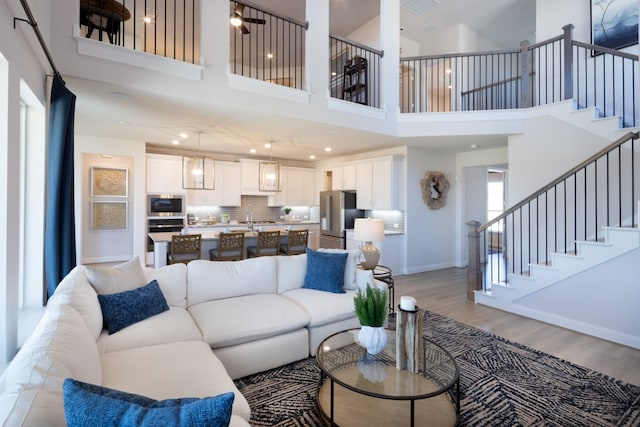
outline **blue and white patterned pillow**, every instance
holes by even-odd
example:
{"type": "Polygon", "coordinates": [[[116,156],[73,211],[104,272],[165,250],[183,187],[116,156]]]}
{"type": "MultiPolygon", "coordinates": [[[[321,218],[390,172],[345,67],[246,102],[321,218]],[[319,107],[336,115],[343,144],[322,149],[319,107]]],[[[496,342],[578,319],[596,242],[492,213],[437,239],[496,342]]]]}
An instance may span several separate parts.
{"type": "Polygon", "coordinates": [[[104,324],[109,334],[113,334],[126,327],[168,310],[169,310],[166,300],[156,280],[152,280],[149,284],[135,289],[118,293],[105,295],[98,295],[98,297],[103,317],[104,324]]]}
{"type": "Polygon", "coordinates": [[[344,286],[344,274],[348,253],[332,253],[315,251],[311,249],[307,248],[306,252],[307,256],[307,266],[304,281],[302,288],[320,290],[335,293],[345,293],[344,286]]]}

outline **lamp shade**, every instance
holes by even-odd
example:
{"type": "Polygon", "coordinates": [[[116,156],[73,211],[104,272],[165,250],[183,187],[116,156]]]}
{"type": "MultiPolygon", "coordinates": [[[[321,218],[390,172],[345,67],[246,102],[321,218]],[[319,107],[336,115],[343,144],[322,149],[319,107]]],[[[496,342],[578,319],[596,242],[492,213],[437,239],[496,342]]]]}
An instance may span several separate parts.
{"type": "Polygon", "coordinates": [[[360,218],[355,218],[353,239],[356,240],[368,242],[381,241],[384,239],[384,222],[382,219],[360,218]]]}

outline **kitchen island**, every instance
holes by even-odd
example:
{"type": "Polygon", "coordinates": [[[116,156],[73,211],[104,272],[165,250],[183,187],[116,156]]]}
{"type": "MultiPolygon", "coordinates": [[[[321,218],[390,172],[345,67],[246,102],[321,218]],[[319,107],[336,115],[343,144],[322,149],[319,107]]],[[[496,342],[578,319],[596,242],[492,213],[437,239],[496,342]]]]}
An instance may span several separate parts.
{"type": "MultiPolygon", "coordinates": [[[[231,231],[245,231],[245,252],[242,258],[246,258],[246,250],[247,246],[256,246],[258,230],[263,226],[255,226],[253,232],[248,228],[242,229],[236,224],[228,227],[201,227],[203,228],[193,227],[187,228],[187,234],[202,234],[201,254],[199,258],[209,260],[209,250],[217,247],[219,233],[224,231],[227,228],[231,231]]],[[[177,232],[154,232],[147,234],[154,244],[154,268],[158,268],[167,265],[167,256],[169,248],[173,235],[181,234],[177,232]]],[[[286,243],[288,235],[288,228],[294,228],[289,225],[281,225],[277,226],[264,227],[265,231],[272,231],[279,230],[281,233],[281,243],[286,243]]],[[[310,229],[310,235],[314,225],[317,229],[317,223],[313,224],[306,224],[310,227],[301,227],[299,222],[295,228],[308,228],[310,229]]],[[[313,248],[311,236],[309,246],[313,248]]]]}

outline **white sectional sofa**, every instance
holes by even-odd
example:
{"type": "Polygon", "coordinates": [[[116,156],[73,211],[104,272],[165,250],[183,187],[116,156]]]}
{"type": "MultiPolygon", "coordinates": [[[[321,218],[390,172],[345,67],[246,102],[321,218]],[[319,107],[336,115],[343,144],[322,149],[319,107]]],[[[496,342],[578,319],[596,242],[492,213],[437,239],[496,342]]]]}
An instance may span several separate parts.
{"type": "Polygon", "coordinates": [[[159,400],[190,397],[202,398],[229,392],[235,393],[230,426],[247,426],[250,418],[250,406],[232,382],[236,379],[314,355],[320,341],[332,333],[360,326],[353,310],[354,289],[371,284],[386,286],[372,279],[371,272],[355,269],[357,253],[351,252],[346,263],[343,294],[303,288],[307,266],[307,255],[263,257],[234,262],[193,261],[187,265],[177,264],[156,270],[144,269],[145,281],[156,280],[168,306],[167,310],[111,334],[102,328],[104,321],[98,296],[88,277],[93,270],[80,266],[69,273],[59,285],[38,325],[0,379],[0,426],[65,426],[62,385],[65,377],[159,400]]]}

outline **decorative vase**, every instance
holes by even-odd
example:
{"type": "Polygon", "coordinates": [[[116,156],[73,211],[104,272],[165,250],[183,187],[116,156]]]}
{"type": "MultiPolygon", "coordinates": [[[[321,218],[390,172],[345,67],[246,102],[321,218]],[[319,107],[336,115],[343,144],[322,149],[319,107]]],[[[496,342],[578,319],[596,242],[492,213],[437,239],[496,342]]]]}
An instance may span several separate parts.
{"type": "Polygon", "coordinates": [[[361,328],[358,334],[358,340],[361,345],[366,348],[368,353],[372,354],[376,354],[383,350],[386,345],[388,341],[387,335],[384,327],[361,326],[361,328]]]}

